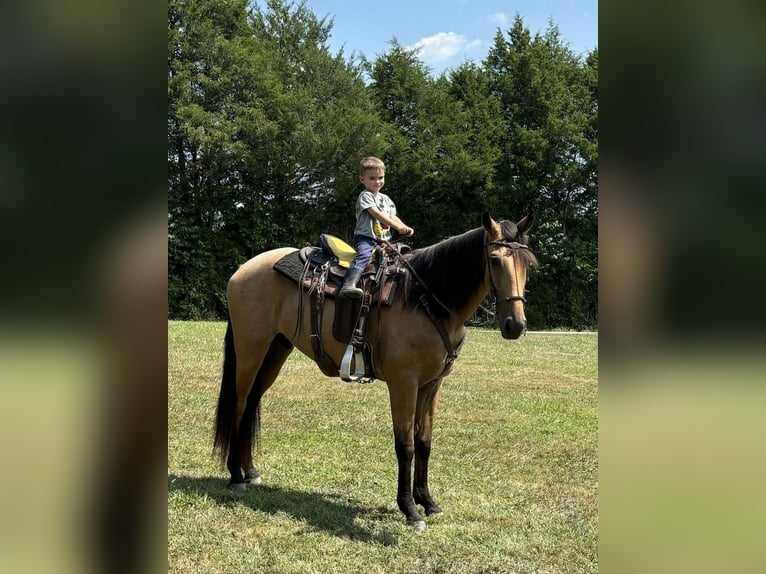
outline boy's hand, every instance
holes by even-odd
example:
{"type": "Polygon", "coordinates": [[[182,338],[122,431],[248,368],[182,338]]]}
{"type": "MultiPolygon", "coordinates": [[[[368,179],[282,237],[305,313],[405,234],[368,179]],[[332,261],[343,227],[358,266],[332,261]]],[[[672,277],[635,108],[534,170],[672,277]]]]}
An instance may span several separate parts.
{"type": "Polygon", "coordinates": [[[400,235],[405,236],[409,236],[414,235],[414,229],[405,225],[402,226],[397,229],[400,235]]]}

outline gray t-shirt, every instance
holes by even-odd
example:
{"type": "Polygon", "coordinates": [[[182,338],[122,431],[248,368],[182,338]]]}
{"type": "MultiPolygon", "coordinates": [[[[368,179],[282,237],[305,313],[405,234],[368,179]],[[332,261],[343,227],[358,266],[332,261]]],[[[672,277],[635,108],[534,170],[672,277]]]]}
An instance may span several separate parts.
{"type": "Polygon", "coordinates": [[[389,196],[381,192],[374,194],[367,190],[363,190],[358,197],[356,204],[356,214],[357,222],[354,234],[383,240],[390,239],[391,235],[389,228],[370,215],[366,210],[370,207],[374,207],[384,214],[391,216],[396,215],[396,208],[394,203],[389,196]]]}

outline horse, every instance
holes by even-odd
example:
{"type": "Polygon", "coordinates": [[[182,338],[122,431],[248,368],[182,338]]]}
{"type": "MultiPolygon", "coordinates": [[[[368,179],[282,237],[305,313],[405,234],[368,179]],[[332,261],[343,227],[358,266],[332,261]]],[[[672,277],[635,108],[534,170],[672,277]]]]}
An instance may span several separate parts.
{"type": "MultiPolygon", "coordinates": [[[[525,289],[528,269],[537,265],[536,256],[529,250],[527,233],[535,219],[531,212],[517,223],[495,220],[485,211],[480,227],[401,256],[407,271],[392,306],[372,306],[367,336],[377,379],[386,382],[389,394],[398,477],[396,501],[407,522],[418,533],[425,531],[425,522],[416,505],[423,507],[426,517],[443,512],[429,491],[428,472],[434,417],[444,376],[448,375],[467,334],[465,324],[490,291],[495,299],[495,312],[503,339],[517,339],[526,332],[525,289]]],[[[294,348],[316,361],[309,331],[299,326],[309,324],[308,296],[304,289],[273,269],[276,262],[296,248],[283,247],[261,253],[240,266],[227,283],[229,317],[224,339],[224,354],[221,383],[215,419],[214,451],[231,474],[229,488],[237,491],[262,482],[253,460],[253,442],[260,430],[260,406],[263,395],[275,381],[285,361],[294,348]]],[[[325,301],[321,335],[325,353],[338,365],[346,347],[331,336],[334,300],[325,301]]]]}

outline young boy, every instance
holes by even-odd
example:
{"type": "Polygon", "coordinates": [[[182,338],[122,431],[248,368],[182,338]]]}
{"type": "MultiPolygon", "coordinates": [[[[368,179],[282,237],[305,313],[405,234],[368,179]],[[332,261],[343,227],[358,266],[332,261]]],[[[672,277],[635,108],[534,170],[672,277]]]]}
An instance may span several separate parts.
{"type": "Polygon", "coordinates": [[[381,192],[385,182],[385,163],[376,157],[366,157],[361,160],[359,168],[359,180],[365,188],[358,197],[356,204],[356,214],[357,222],[354,234],[354,245],[356,255],[348,271],[340,295],[351,298],[360,298],[364,293],[357,285],[363,271],[369,262],[376,243],[391,238],[390,228],[396,229],[401,236],[410,236],[414,234],[414,230],[406,225],[396,214],[396,206],[389,196],[381,192]]]}

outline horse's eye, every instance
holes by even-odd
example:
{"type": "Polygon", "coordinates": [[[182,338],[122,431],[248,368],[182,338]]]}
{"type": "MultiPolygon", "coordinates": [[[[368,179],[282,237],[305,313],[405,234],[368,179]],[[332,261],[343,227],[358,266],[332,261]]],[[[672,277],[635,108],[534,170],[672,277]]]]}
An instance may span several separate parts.
{"type": "Polygon", "coordinates": [[[490,261],[491,265],[496,267],[501,265],[501,259],[502,258],[494,256],[496,257],[490,257],[490,261]]]}

